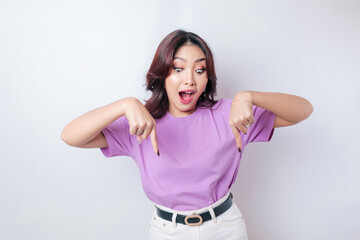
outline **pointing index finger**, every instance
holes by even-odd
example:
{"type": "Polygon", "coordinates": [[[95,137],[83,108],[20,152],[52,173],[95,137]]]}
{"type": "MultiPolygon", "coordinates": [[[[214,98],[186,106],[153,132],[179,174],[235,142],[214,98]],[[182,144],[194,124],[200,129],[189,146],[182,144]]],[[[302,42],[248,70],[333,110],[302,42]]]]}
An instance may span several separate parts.
{"type": "Polygon", "coordinates": [[[157,140],[156,127],[156,126],[155,124],[151,132],[151,142],[154,150],[157,155],[160,156],[160,154],[157,140]]]}
{"type": "Polygon", "coordinates": [[[241,136],[239,131],[235,126],[231,126],[231,128],[235,137],[236,144],[239,152],[241,152],[243,150],[242,147],[241,136]]]}

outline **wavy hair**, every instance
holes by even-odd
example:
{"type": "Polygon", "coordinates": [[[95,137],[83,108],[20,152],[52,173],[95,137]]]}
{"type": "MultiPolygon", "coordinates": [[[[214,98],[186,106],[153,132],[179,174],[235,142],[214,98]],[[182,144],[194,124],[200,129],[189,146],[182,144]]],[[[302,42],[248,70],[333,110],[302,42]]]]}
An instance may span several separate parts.
{"type": "Polygon", "coordinates": [[[169,102],[165,87],[165,80],[170,73],[174,56],[177,50],[182,46],[189,43],[198,46],[203,51],[206,57],[206,64],[208,81],[204,92],[199,98],[196,104],[196,107],[201,107],[210,108],[218,101],[213,99],[216,94],[216,84],[217,78],[216,76],[212,52],[206,42],[196,34],[179,29],[172,32],[165,37],[158,46],[151,65],[146,75],[146,89],[152,92],[151,97],[146,101],[145,106],[154,119],[159,119],[165,115],[169,108],[169,102]]]}

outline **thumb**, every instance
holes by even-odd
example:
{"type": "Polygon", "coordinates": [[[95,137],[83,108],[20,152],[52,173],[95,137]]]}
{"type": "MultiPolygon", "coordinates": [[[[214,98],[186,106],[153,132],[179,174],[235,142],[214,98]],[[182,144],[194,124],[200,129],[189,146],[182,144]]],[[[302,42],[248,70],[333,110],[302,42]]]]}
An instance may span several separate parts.
{"type": "Polygon", "coordinates": [[[242,145],[240,133],[238,129],[237,130],[236,126],[231,126],[231,128],[235,137],[236,144],[239,152],[240,152],[244,149],[242,149],[242,145]]]}
{"type": "Polygon", "coordinates": [[[140,145],[142,141],[142,140],[141,136],[137,135],[137,140],[139,143],[140,145]]]}

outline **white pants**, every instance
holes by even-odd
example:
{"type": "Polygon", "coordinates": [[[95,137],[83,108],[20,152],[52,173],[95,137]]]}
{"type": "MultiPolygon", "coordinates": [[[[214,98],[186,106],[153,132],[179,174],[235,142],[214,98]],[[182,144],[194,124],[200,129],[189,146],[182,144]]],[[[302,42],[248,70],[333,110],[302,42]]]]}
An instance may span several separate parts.
{"type": "Polygon", "coordinates": [[[212,209],[224,202],[229,197],[230,191],[225,196],[208,207],[191,211],[177,211],[157,204],[153,204],[157,207],[163,210],[173,213],[173,217],[172,222],[158,217],[155,208],[149,227],[149,240],[223,240],[248,240],[245,222],[242,214],[235,202],[232,205],[227,211],[216,217],[212,209]],[[190,226],[175,222],[176,214],[187,215],[191,215],[193,212],[199,214],[206,211],[210,211],[212,219],[205,222],[198,226],[190,226]]]}

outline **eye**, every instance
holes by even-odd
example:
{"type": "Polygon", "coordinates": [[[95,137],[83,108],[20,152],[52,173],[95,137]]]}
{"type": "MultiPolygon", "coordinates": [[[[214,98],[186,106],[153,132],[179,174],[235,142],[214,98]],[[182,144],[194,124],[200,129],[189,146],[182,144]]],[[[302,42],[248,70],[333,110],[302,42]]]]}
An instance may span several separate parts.
{"type": "Polygon", "coordinates": [[[173,66],[173,69],[177,72],[182,72],[180,71],[184,69],[181,68],[173,66]]]}
{"type": "Polygon", "coordinates": [[[197,69],[196,72],[202,74],[204,71],[205,73],[206,68],[201,68],[203,69],[197,69]]]}

